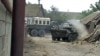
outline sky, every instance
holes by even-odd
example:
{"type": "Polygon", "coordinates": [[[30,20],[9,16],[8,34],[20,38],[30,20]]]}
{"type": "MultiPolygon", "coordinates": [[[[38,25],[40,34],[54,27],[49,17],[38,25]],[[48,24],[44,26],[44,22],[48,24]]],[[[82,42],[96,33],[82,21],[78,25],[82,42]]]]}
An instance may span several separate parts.
{"type": "MultiPolygon", "coordinates": [[[[97,0],[41,0],[41,2],[39,3],[43,4],[43,8],[48,9],[46,10],[50,10],[50,8],[52,5],[59,9],[59,11],[70,12],[79,12],[89,9],[90,5],[91,4],[95,4],[95,2],[99,1],[97,0]]],[[[30,2],[34,4],[38,4],[38,0],[26,0],[27,3],[30,2]]]]}

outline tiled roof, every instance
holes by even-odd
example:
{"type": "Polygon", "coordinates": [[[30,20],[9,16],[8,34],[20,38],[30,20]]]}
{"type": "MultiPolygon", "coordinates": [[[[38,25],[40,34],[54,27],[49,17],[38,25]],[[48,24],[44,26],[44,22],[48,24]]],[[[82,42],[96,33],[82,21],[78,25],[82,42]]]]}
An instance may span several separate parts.
{"type": "Polygon", "coordinates": [[[43,8],[41,4],[40,5],[38,4],[27,4],[25,7],[25,16],[32,16],[36,17],[41,16],[42,18],[43,14],[43,8]]]}

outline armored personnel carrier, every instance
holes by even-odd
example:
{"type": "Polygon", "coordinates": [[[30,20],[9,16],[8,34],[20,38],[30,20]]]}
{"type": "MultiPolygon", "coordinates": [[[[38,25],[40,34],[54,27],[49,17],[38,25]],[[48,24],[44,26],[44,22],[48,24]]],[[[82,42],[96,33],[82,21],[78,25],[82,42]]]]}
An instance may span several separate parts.
{"type": "Polygon", "coordinates": [[[57,25],[52,25],[51,29],[50,30],[52,36],[52,40],[55,41],[64,41],[71,42],[77,39],[78,35],[77,31],[76,30],[73,26],[73,25],[67,22],[65,23],[60,24],[62,25],[59,25],[55,24],[57,25]]]}

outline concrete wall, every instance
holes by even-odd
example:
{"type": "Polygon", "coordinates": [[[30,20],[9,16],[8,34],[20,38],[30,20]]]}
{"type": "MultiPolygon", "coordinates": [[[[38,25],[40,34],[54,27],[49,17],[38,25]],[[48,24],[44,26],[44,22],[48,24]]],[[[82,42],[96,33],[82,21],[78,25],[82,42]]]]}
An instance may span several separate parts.
{"type": "Polygon", "coordinates": [[[12,20],[11,16],[4,6],[2,4],[0,0],[0,56],[10,56],[10,52],[11,42],[11,26],[12,20]]]}

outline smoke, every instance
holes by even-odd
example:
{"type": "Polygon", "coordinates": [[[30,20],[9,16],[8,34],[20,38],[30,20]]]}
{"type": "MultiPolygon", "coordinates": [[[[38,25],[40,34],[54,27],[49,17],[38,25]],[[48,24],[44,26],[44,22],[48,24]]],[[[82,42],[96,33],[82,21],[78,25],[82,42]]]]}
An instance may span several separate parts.
{"type": "Polygon", "coordinates": [[[80,21],[81,20],[77,20],[73,19],[74,20],[68,20],[69,23],[73,25],[73,26],[77,31],[79,35],[78,39],[81,40],[85,39],[88,34],[88,32],[85,27],[80,21]]]}

